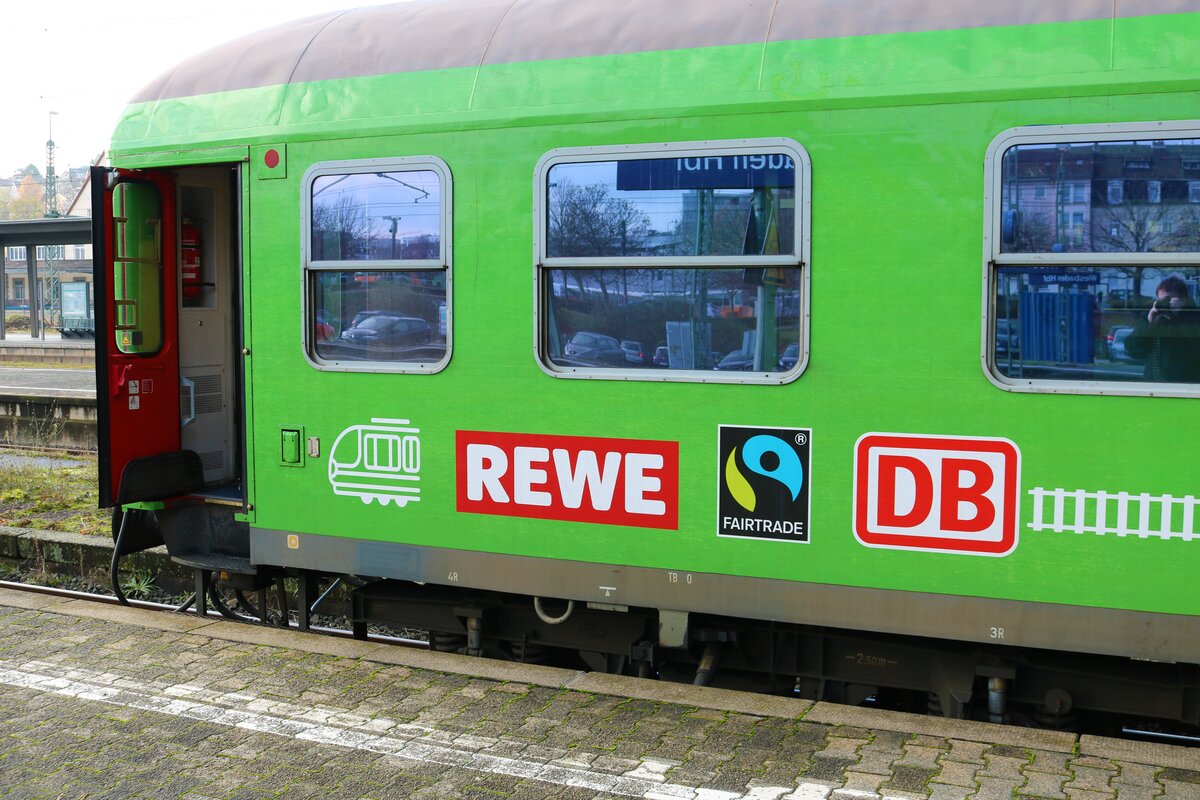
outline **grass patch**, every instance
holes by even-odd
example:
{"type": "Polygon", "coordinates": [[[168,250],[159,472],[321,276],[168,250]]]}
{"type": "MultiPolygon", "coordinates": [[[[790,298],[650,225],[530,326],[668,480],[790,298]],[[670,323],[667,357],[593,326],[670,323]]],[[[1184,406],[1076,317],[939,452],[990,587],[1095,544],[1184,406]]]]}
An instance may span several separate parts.
{"type": "MultiPolygon", "coordinates": [[[[0,467],[0,525],[108,536],[111,532],[111,513],[97,508],[98,498],[96,457],[92,455],[69,456],[72,461],[81,462],[77,467],[45,467],[17,464],[0,467]]],[[[25,451],[0,450],[0,454],[16,456],[32,456],[36,454],[25,451]]],[[[48,458],[65,458],[61,454],[47,453],[48,458]]]]}

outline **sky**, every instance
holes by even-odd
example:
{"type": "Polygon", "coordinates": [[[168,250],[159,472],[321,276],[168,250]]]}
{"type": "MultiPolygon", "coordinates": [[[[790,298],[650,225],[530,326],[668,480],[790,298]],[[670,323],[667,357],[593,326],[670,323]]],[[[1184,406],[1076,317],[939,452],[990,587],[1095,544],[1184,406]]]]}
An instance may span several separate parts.
{"type": "Polygon", "coordinates": [[[56,171],[61,174],[69,167],[86,166],[106,147],[125,103],[143,86],[176,63],[226,40],[292,19],[333,10],[379,4],[389,0],[207,0],[186,4],[147,0],[34,2],[19,0],[3,4],[0,25],[4,32],[4,45],[0,50],[0,98],[4,121],[0,126],[0,178],[32,163],[45,172],[46,142],[53,132],[56,171]]]}

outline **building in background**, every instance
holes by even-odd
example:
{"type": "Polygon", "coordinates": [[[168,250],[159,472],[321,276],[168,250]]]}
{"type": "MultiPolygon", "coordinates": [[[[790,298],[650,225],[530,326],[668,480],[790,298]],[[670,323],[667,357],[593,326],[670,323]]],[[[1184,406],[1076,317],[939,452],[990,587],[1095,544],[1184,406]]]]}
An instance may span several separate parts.
{"type": "MultiPolygon", "coordinates": [[[[44,211],[41,199],[42,188],[29,173],[0,181],[0,200],[7,200],[4,216],[9,218],[0,222],[0,263],[4,264],[0,297],[8,324],[0,326],[0,337],[10,330],[28,330],[36,336],[44,330],[60,330],[65,335],[87,335],[91,332],[93,315],[92,282],[92,246],[90,242],[91,200],[88,167],[68,169],[61,185],[72,190],[70,196],[60,194],[58,207],[65,210],[60,217],[53,219],[34,217],[32,201],[35,189],[39,197],[38,211],[44,211]],[[28,261],[31,247],[34,263],[32,271],[28,261]],[[31,309],[40,309],[40,314],[30,315],[31,309]]],[[[107,161],[102,153],[96,164],[107,161]]]]}

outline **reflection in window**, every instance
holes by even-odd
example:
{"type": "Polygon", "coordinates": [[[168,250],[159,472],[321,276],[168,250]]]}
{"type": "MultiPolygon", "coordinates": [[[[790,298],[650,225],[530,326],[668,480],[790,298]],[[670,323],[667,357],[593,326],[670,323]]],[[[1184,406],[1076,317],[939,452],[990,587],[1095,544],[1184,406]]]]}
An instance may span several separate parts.
{"type": "Polygon", "coordinates": [[[761,140],[728,145],[680,146],[676,154],[659,147],[615,148],[611,154],[596,155],[595,149],[566,151],[545,160],[539,178],[543,190],[539,248],[540,352],[544,365],[561,374],[695,380],[779,381],[782,374],[794,375],[802,360],[803,275],[799,198],[808,166],[800,147],[789,140],[761,140]]]}
{"type": "Polygon", "coordinates": [[[434,156],[377,161],[328,162],[311,168],[305,189],[308,252],[304,272],[306,307],[305,339],[308,357],[317,368],[435,373],[449,361],[451,243],[448,236],[452,194],[448,166],[434,156]]]}
{"type": "Polygon", "coordinates": [[[1000,374],[1007,378],[1088,381],[1200,383],[1200,267],[1174,267],[1103,266],[1059,268],[1023,267],[1001,268],[997,274],[993,333],[994,361],[1000,374]]]}
{"type": "Polygon", "coordinates": [[[429,261],[441,259],[441,212],[439,176],[432,170],[320,175],[311,182],[311,261],[429,261]]]}
{"type": "Polygon", "coordinates": [[[1088,141],[1019,145],[1008,148],[1003,155],[1001,186],[1002,212],[1001,252],[1008,253],[1200,252],[1200,194],[1194,194],[1195,163],[1200,163],[1200,139],[1132,140],[1122,141],[1088,141]],[[1085,221],[1081,232],[1073,223],[1079,214],[1085,221]]]}
{"type": "Polygon", "coordinates": [[[114,232],[113,281],[115,318],[114,327],[117,349],[128,354],[148,354],[157,352],[162,343],[162,215],[160,194],[153,185],[134,182],[121,182],[116,185],[112,194],[114,232]]]}
{"type": "Polygon", "coordinates": [[[408,365],[437,365],[446,358],[447,318],[446,272],[442,270],[388,271],[368,272],[324,270],[310,273],[310,294],[314,328],[311,334],[316,356],[326,361],[379,362],[402,362],[408,365]]]}
{"type": "Polygon", "coordinates": [[[800,309],[799,270],[790,268],[740,269],[668,269],[548,270],[548,358],[557,367],[595,367],[643,370],[708,370],[767,373],[788,371],[796,366],[799,343],[800,309]]]}
{"type": "Polygon", "coordinates": [[[622,160],[556,164],[549,170],[545,252],[548,258],[607,258],[659,256],[715,256],[795,253],[795,165],[792,157],[777,153],[622,160]]]}

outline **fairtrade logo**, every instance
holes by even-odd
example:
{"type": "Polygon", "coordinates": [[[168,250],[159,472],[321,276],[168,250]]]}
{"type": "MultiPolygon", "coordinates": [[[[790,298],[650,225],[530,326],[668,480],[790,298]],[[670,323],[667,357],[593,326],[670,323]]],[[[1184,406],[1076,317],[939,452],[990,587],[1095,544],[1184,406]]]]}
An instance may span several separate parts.
{"type": "MultiPolygon", "coordinates": [[[[757,474],[777,481],[789,490],[792,500],[796,500],[804,483],[804,469],[797,451],[775,436],[757,435],[748,440],[742,448],[742,460],[748,469],[757,474]],[[764,467],[764,457],[768,454],[774,454],[777,465],[773,468],[764,467]]],[[[753,488],[737,467],[737,448],[733,447],[729,455],[725,468],[726,486],[736,502],[750,512],[755,512],[758,498],[753,488]]]]}
{"type": "Polygon", "coordinates": [[[810,429],[753,428],[736,426],[720,426],[718,461],[721,466],[718,484],[718,535],[804,542],[808,542],[810,429]]]}

